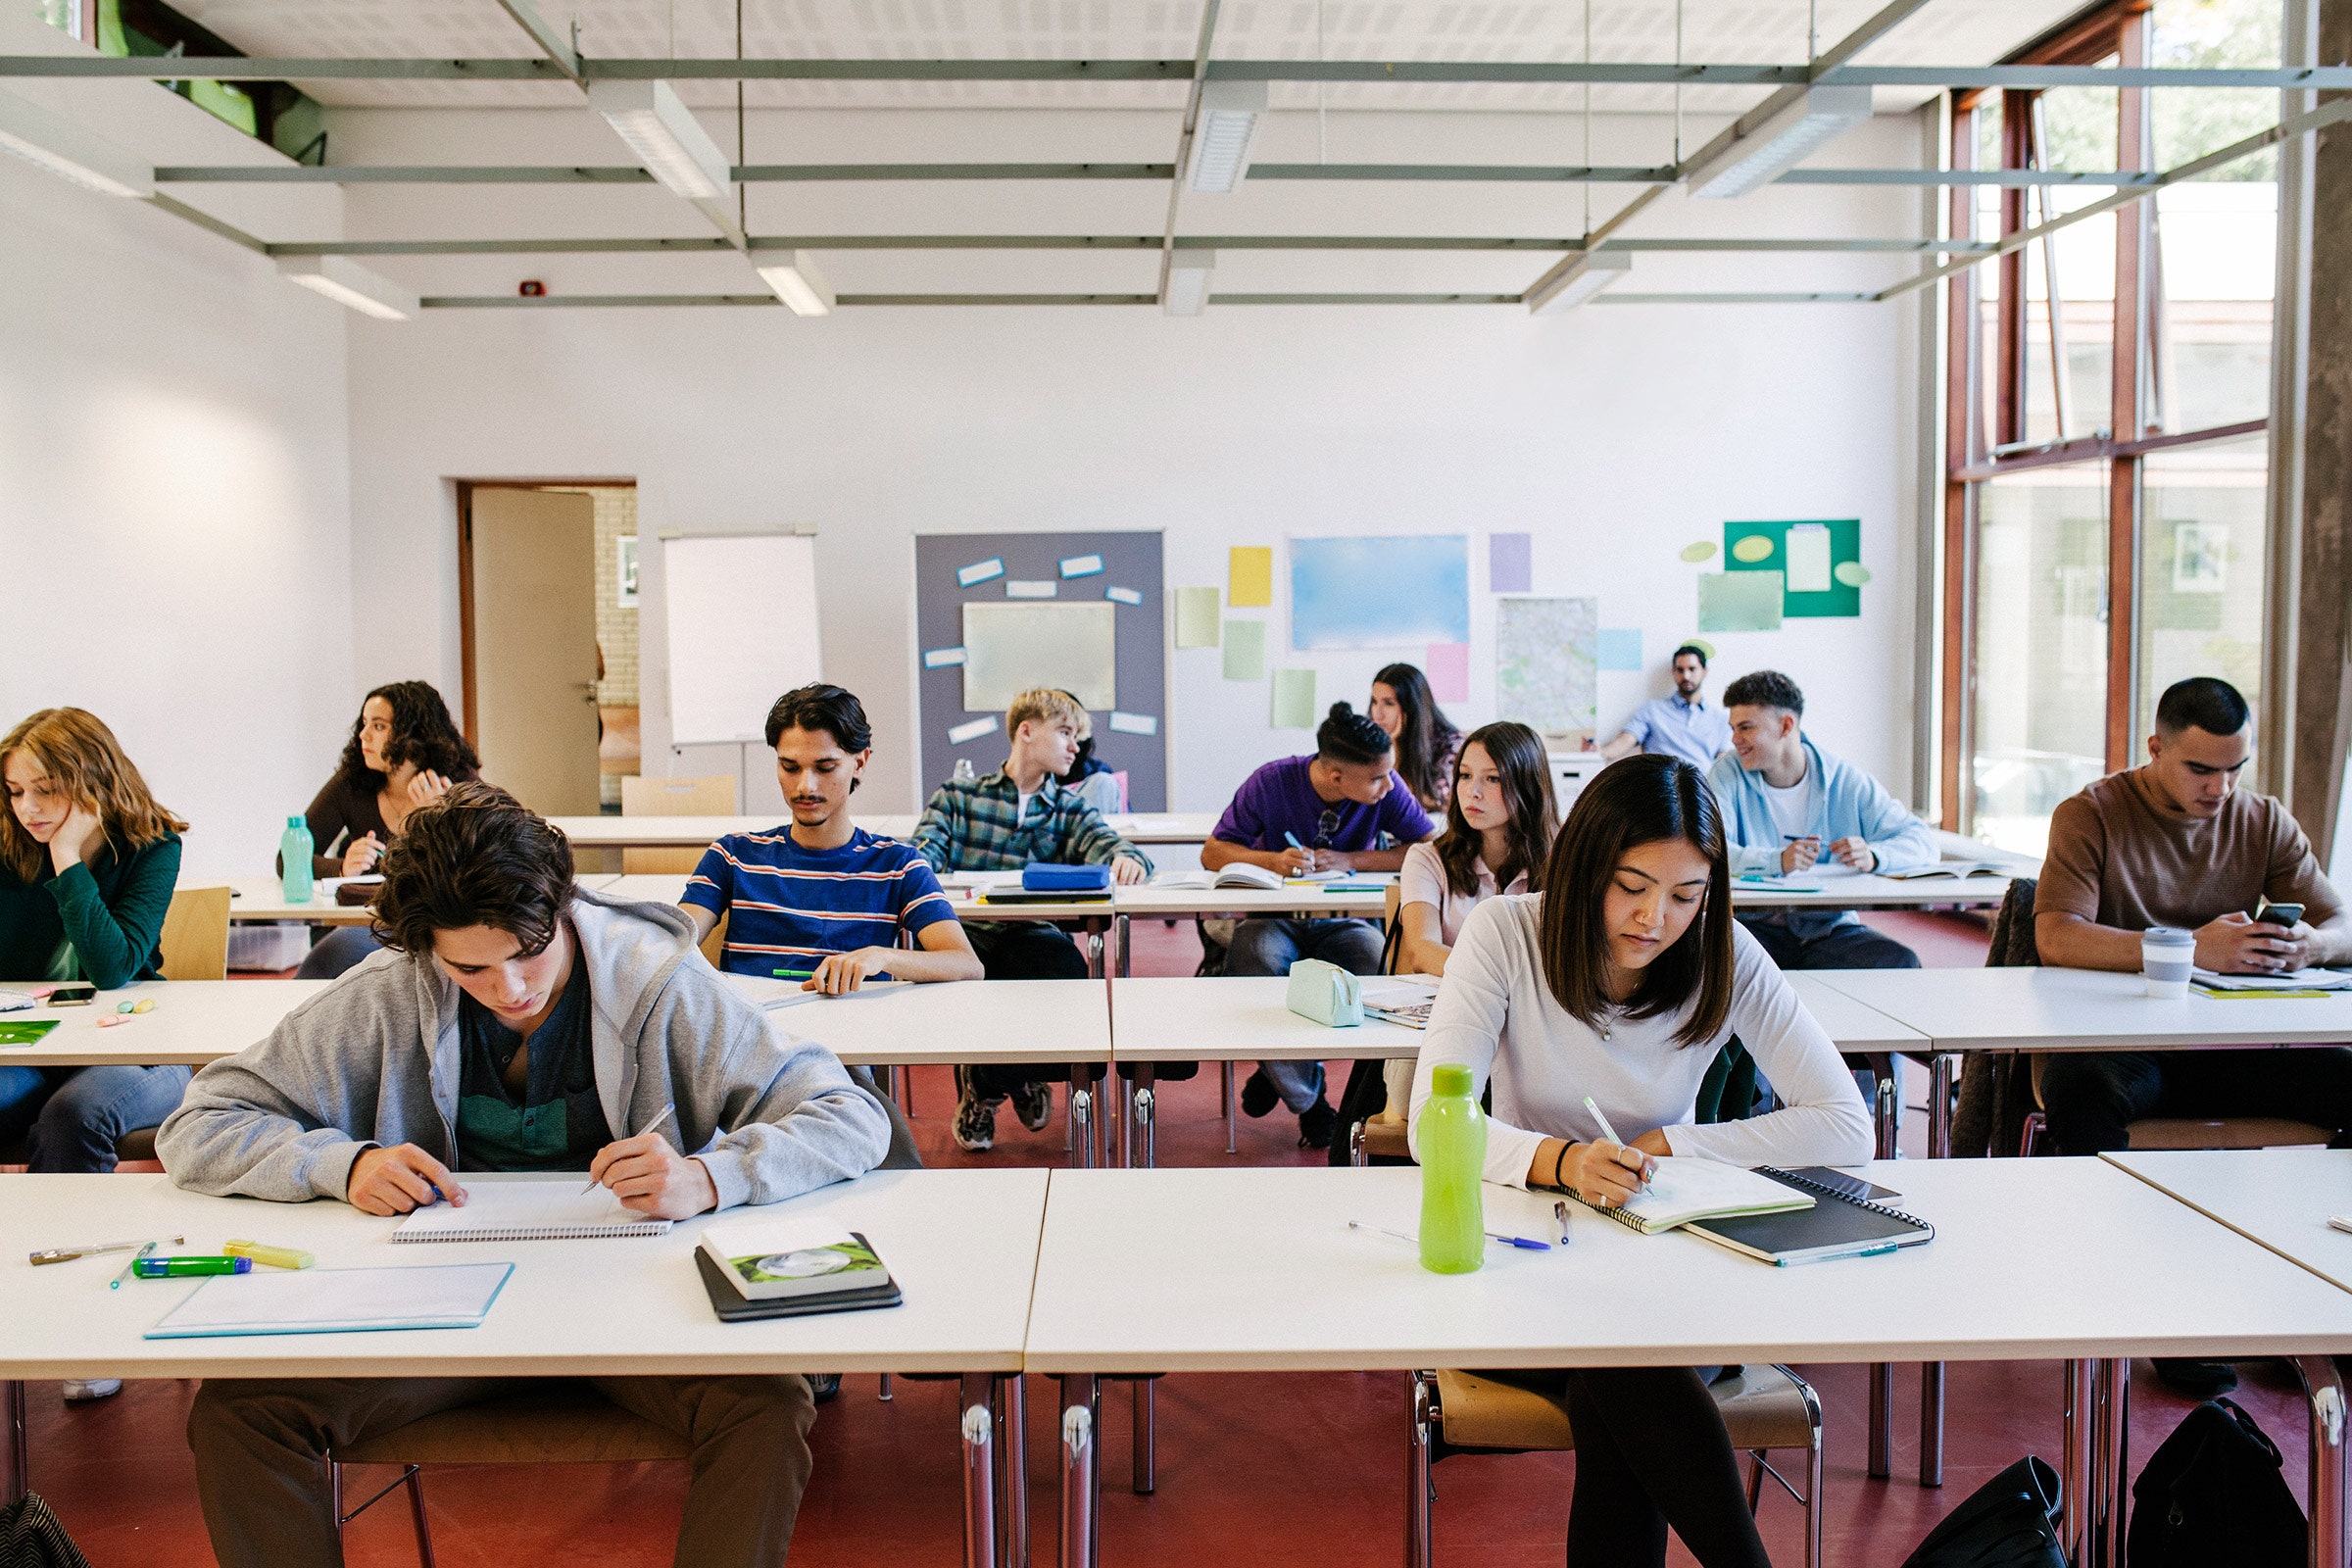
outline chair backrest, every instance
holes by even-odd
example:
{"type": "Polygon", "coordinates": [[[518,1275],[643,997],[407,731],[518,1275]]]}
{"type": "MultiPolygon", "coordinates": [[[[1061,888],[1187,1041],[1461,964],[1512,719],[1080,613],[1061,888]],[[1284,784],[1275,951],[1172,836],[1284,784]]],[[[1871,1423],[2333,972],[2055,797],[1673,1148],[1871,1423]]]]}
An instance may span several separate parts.
{"type": "Polygon", "coordinates": [[[1385,938],[1379,972],[1383,974],[1396,974],[1401,947],[1399,916],[1401,898],[1400,884],[1390,884],[1386,891],[1384,924],[1385,938]]]}
{"type": "Polygon", "coordinates": [[[2038,966],[2040,962],[2034,937],[2034,903],[2037,881],[2032,878],[2014,878],[2009,884],[1994,921],[1985,966],[2038,966]]]}
{"type": "MultiPolygon", "coordinates": [[[[622,816],[730,816],[736,814],[736,779],[732,776],[683,777],[624,776],[621,780],[622,816]]],[[[636,849],[622,851],[623,871],[627,874],[672,874],[693,872],[705,851],[698,849],[636,849]]]]}
{"type": "Polygon", "coordinates": [[[227,886],[175,889],[160,935],[161,972],[166,980],[224,980],[226,973],[231,890],[227,886]]]}
{"type": "Polygon", "coordinates": [[[702,953],[713,968],[724,970],[723,957],[724,942],[729,923],[729,911],[722,911],[712,928],[700,945],[702,953]]]}

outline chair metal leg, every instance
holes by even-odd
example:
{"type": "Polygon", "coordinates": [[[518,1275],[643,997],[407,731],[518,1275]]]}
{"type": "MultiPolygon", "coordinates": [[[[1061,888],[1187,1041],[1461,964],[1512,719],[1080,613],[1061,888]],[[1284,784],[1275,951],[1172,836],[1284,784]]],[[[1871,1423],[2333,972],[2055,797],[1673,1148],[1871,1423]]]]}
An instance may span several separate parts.
{"type": "Polygon", "coordinates": [[[995,1504],[998,1488],[996,1423],[991,1409],[994,1378],[987,1374],[965,1374],[960,1383],[962,1408],[960,1417],[964,1525],[964,1561],[967,1568],[997,1568],[997,1530],[995,1504]]]}
{"type": "Polygon", "coordinates": [[[2099,1363],[2098,1387],[2100,1398],[2101,1442],[2095,1502],[2099,1515],[2094,1524],[2102,1559],[2108,1568],[2121,1568],[2125,1557],[2130,1490],[2129,1417],[2130,1412],[2131,1359],[2106,1359],[2099,1363]]]}
{"type": "Polygon", "coordinates": [[[338,1541],[340,1544],[345,1533],[345,1529],[351,1517],[344,1509],[344,1467],[330,1458],[328,1465],[329,1477],[330,1508],[337,1523],[338,1541]]]}
{"type": "Polygon", "coordinates": [[[1151,1495],[1155,1490],[1155,1399],[1156,1378],[1138,1378],[1133,1385],[1132,1468],[1131,1491],[1138,1495],[1151,1495]]]}
{"type": "Polygon", "coordinates": [[[417,1546],[420,1568],[437,1568],[421,1487],[420,1466],[409,1465],[404,1479],[411,1508],[412,1520],[417,1546]]]}
{"type": "Polygon", "coordinates": [[[1761,1450],[1751,1450],[1748,1455],[1750,1468],[1746,1492],[1746,1499],[1752,1519],[1758,1513],[1764,1474],[1764,1460],[1761,1450]]]}
{"type": "Polygon", "coordinates": [[[1405,1466],[1404,1554],[1405,1568],[1433,1568],[1433,1544],[1434,1482],[1432,1472],[1434,1441],[1443,1421],[1434,1372],[1416,1371],[1411,1376],[1405,1466]]]}
{"type": "Polygon", "coordinates": [[[2060,1519],[2060,1545],[2067,1560],[2078,1568],[2091,1568],[2088,1501],[2091,1490],[2092,1456],[2098,1445],[2093,1393],[2095,1363],[2089,1360],[2068,1360],[2063,1363],[2064,1433],[2060,1470],[2063,1504],[2060,1519]]]}
{"type": "Polygon", "coordinates": [[[1100,1482],[1099,1450],[1097,1443],[1099,1384],[1093,1375],[1066,1374],[1061,1381],[1061,1516],[1059,1568],[1096,1568],[1099,1551],[1098,1493],[1100,1482]]]}
{"type": "Polygon", "coordinates": [[[2346,1390],[2331,1355],[2293,1357],[2293,1363],[2304,1384],[2310,1405],[2309,1474],[2310,1523],[2309,1562],[2312,1568],[2340,1568],[2347,1560],[2347,1506],[2346,1390]]]}
{"type": "Polygon", "coordinates": [[[1870,1367],[1867,1472],[1871,1479],[1888,1479],[1891,1471],[1891,1410],[1893,1396],[1893,1366],[1889,1363],[1877,1363],[1870,1367]]]}
{"type": "Polygon", "coordinates": [[[1352,1167],[1363,1168],[1369,1166],[1364,1123],[1359,1121],[1350,1124],[1348,1133],[1348,1144],[1349,1154],[1349,1163],[1352,1167]]]}
{"type": "Polygon", "coordinates": [[[1808,1479],[1805,1498],[1806,1516],[1806,1538],[1805,1568],[1822,1568],[1825,1466],[1823,1441],[1817,1417],[1808,1458],[1808,1479]]]}
{"type": "Polygon", "coordinates": [[[1961,1058],[1953,1053],[1936,1053],[1930,1058],[1931,1077],[1929,1102],[1928,1153],[1930,1158],[1950,1158],[1953,1133],[1956,1079],[1961,1058]]]}
{"type": "Polygon", "coordinates": [[[889,1402],[894,1398],[892,1375],[888,1373],[881,1373],[878,1382],[878,1401],[889,1402]]]}
{"type": "Polygon", "coordinates": [[[29,1489],[27,1414],[24,1385],[21,1380],[0,1381],[0,1507],[5,1507],[21,1499],[29,1489]]]}
{"type": "Polygon", "coordinates": [[[1235,1079],[1235,1063],[1230,1060],[1220,1061],[1221,1094],[1224,1119],[1227,1136],[1227,1152],[1229,1155],[1237,1152],[1237,1120],[1235,1079]]]}
{"type": "Polygon", "coordinates": [[[995,1396],[999,1412],[1000,1459],[1003,1498],[1000,1510],[1001,1562],[1007,1568],[1027,1568],[1030,1550],[1029,1485],[1025,1376],[1016,1372],[997,1379],[995,1396]]]}

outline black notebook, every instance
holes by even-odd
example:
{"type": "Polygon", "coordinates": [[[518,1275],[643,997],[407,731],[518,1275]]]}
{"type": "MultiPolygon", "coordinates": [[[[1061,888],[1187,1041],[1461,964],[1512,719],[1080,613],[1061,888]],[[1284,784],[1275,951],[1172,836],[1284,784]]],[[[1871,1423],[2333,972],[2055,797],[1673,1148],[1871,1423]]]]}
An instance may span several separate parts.
{"type": "Polygon", "coordinates": [[[695,1250],[696,1263],[715,1314],[724,1323],[889,1307],[903,1304],[903,1296],[896,1282],[861,1290],[804,1297],[763,1299],[748,1299],[730,1284],[720,1266],[699,1247],[695,1250]]]}
{"type": "Polygon", "coordinates": [[[1814,1196],[1816,1202],[1811,1208],[1692,1221],[1683,1228],[1726,1248],[1780,1266],[1884,1252],[1933,1240],[1935,1227],[1888,1204],[1857,1199],[1846,1189],[1850,1178],[1834,1185],[1804,1172],[1758,1166],[1757,1173],[1814,1196]]]}

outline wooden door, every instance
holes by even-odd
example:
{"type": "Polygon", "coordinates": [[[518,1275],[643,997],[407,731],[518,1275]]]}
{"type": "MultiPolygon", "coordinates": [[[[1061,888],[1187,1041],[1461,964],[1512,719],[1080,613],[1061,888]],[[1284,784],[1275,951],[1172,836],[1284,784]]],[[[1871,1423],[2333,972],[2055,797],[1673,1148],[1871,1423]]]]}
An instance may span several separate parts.
{"type": "Polygon", "coordinates": [[[542,815],[594,815],[600,808],[597,711],[597,669],[594,502],[585,494],[481,487],[471,489],[467,545],[470,566],[473,727],[484,775],[542,815]]]}

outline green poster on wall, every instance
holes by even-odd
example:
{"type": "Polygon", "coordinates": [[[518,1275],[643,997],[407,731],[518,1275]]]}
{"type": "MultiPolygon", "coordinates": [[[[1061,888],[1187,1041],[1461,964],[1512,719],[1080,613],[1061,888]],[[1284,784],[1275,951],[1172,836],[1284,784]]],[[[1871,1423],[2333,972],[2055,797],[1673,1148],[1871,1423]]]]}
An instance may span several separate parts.
{"type": "Polygon", "coordinates": [[[1860,587],[1870,576],[1859,561],[1859,519],[1836,519],[1815,521],[1729,521],[1724,528],[1726,571],[1776,571],[1784,575],[1783,614],[1787,617],[1857,616],[1860,612],[1860,587]]]}

